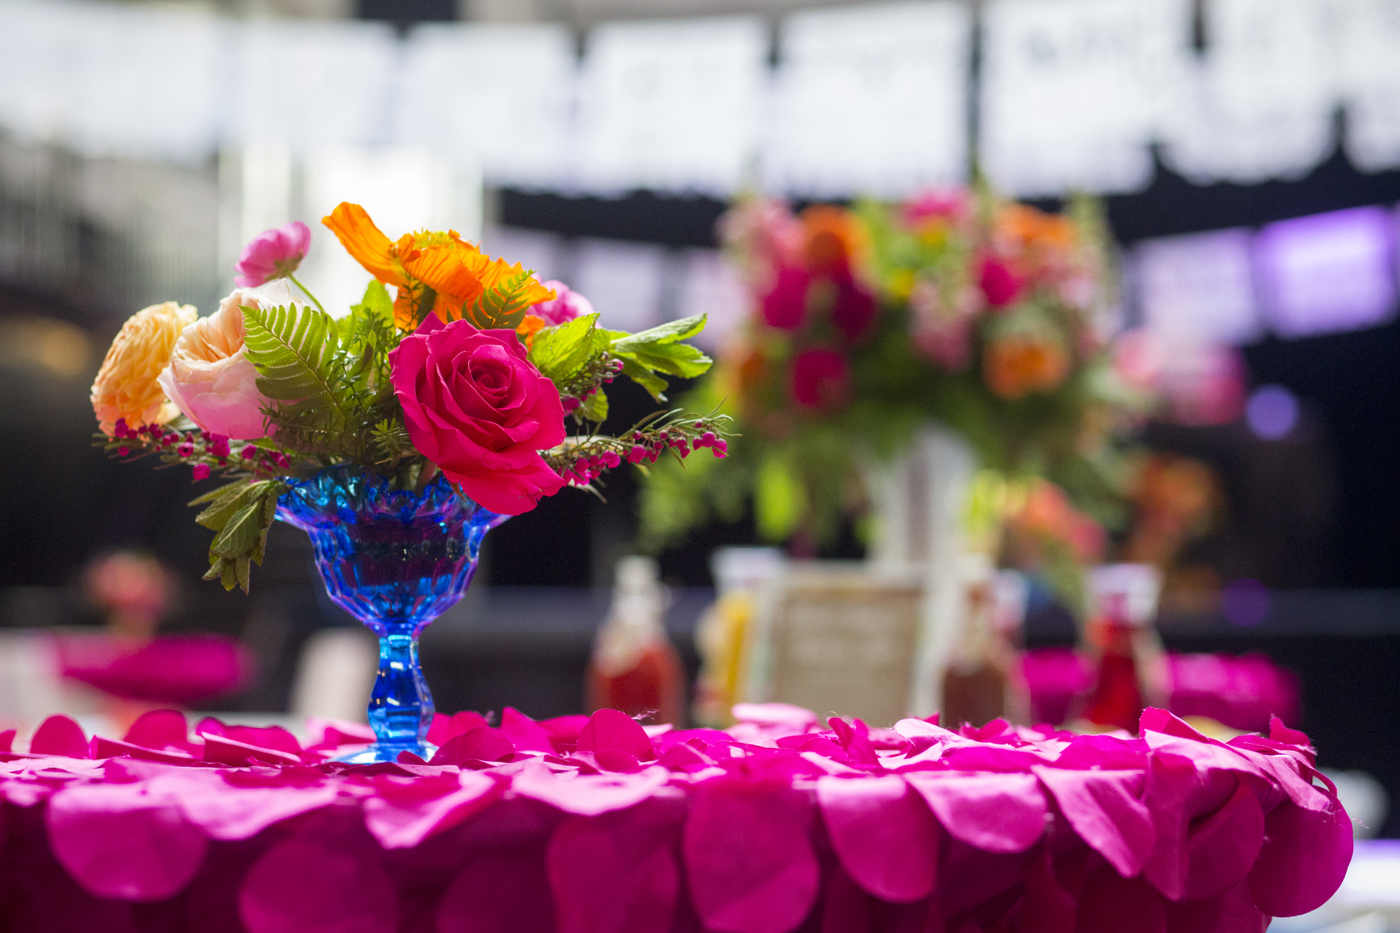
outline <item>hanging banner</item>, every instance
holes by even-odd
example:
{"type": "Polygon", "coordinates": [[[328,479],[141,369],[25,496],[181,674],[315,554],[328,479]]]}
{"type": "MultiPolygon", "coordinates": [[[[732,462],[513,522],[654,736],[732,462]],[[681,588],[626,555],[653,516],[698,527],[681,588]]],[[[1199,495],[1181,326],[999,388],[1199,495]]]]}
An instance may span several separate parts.
{"type": "Polygon", "coordinates": [[[1190,34],[1190,0],[989,0],[985,7],[980,137],[982,167],[996,187],[1018,196],[1059,195],[1073,188],[1101,193],[1139,191],[1152,181],[1153,165],[1149,148],[1169,104],[1169,93],[1177,85],[1190,34]]]}
{"type": "Polygon", "coordinates": [[[459,25],[422,25],[414,29],[404,49],[400,89],[393,104],[394,136],[401,144],[428,146],[464,168],[480,168],[491,183],[546,188],[562,184],[568,159],[569,123],[576,69],[572,36],[563,25],[459,25]]]}
{"type": "MultiPolygon", "coordinates": [[[[398,63],[397,44],[392,28],[385,23],[265,20],[249,22],[233,29],[236,52],[234,71],[228,76],[232,97],[231,136],[241,144],[281,143],[297,155],[337,146],[386,144],[389,140],[389,115],[398,104],[391,92],[398,63]]],[[[433,89],[435,97],[451,96],[446,89],[433,89]]]]}
{"type": "Polygon", "coordinates": [[[1212,0],[1204,6],[1205,53],[1190,60],[1164,128],[1163,162],[1198,185],[1224,181],[1255,183],[1271,178],[1299,178],[1317,165],[1335,145],[1331,116],[1337,100],[1336,8],[1331,0],[1212,0]]]}
{"type": "Polygon", "coordinates": [[[1339,47],[1346,52],[1340,58],[1342,91],[1347,108],[1345,147],[1348,157],[1361,171],[1374,172],[1400,167],[1400,5],[1391,0],[1334,0],[1339,12],[1338,22],[1342,24],[1339,47]]]}
{"type": "Polygon", "coordinates": [[[782,27],[771,133],[765,147],[765,175],[770,188],[798,196],[825,197],[865,193],[892,198],[905,197],[925,187],[962,182],[967,176],[967,84],[970,19],[967,6],[949,2],[876,5],[799,13],[786,18],[782,27]]]}
{"type": "Polygon", "coordinates": [[[614,23],[598,26],[589,34],[582,72],[577,132],[578,185],[587,190],[606,193],[642,188],[728,196],[754,174],[761,104],[767,85],[768,32],[760,19],[716,18],[697,20],[614,23]]]}

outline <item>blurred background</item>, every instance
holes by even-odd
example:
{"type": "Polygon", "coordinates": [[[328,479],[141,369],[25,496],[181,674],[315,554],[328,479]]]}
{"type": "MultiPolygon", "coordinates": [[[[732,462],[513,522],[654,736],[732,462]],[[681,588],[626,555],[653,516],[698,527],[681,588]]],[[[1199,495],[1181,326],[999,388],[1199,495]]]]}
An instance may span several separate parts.
{"type": "MultiPolygon", "coordinates": [[[[305,279],[329,307],[356,300],[368,278],[317,223],[341,199],[363,203],[386,232],[447,227],[586,295],[611,327],[634,330],[695,313],[710,315],[702,344],[717,352],[750,312],[744,284],[720,253],[715,225],[735,195],[762,192],[801,205],[871,196],[893,200],[982,177],[1002,194],[1055,210],[1075,191],[1101,197],[1123,283],[1119,319],[1177,348],[1172,364],[1209,388],[1137,427],[1137,439],[1158,455],[1189,459],[1188,491],[1209,490],[1211,522],[1174,557],[1157,626],[1172,652],[1259,653],[1297,677],[1298,725],[1315,740],[1323,763],[1381,801],[1366,832],[1400,838],[1400,817],[1383,805],[1400,790],[1400,325],[1396,320],[1400,227],[1400,8],[1393,0],[1003,0],[867,3],[778,0],[229,0],[150,2],[0,2],[0,628],[0,717],[20,724],[60,707],[107,717],[160,700],[239,715],[360,715],[373,647],[317,585],[304,534],[277,525],[250,597],[200,582],[208,540],[184,504],[201,490],[183,473],[117,466],[93,448],[88,388],[111,338],[134,310],[171,298],[210,311],[230,288],[238,252],[255,233],[297,218],[314,228],[305,279]],[[102,623],[135,634],[224,636],[228,654],[151,661],[170,675],[162,697],[131,695],[87,631],[102,623]],[[41,633],[64,630],[58,679],[33,673],[54,651],[41,633]]],[[[489,534],[471,595],[424,635],[424,665],[440,710],[519,708],[536,718],[582,711],[593,634],[607,613],[618,558],[636,551],[638,476],[619,470],[601,500],[570,489],[489,534]]],[[[668,594],[665,623],[691,683],[699,666],[695,627],[714,597],[711,558],[716,547],[758,543],[753,515],[705,524],[656,553],[668,594]]],[[[1075,643],[1068,614],[1031,606],[1023,640],[1034,649],[1075,643]]],[[[650,409],[645,394],[616,388],[610,427],[622,428],[650,409]]],[[[859,559],[866,549],[850,527],[819,550],[821,557],[859,559]]]]}

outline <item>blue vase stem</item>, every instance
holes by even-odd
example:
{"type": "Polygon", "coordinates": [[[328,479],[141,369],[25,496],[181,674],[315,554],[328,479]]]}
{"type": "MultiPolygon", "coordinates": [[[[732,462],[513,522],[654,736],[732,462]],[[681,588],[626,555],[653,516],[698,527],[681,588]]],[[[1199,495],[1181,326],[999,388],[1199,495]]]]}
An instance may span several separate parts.
{"type": "Polygon", "coordinates": [[[375,733],[380,746],[399,748],[421,754],[435,710],[431,693],[422,674],[419,661],[417,635],[409,633],[384,634],[379,640],[379,666],[368,709],[369,722],[375,733]]]}

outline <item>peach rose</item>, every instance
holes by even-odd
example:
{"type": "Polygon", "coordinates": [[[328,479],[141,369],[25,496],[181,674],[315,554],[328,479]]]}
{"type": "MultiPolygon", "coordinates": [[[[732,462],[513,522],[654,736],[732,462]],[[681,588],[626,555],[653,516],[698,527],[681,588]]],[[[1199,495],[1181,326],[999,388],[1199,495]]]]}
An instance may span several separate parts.
{"type": "Polygon", "coordinates": [[[109,349],[91,390],[91,401],[101,430],[111,437],[117,421],[123,419],[133,428],[143,424],[163,424],[175,417],[179,411],[169,400],[158,382],[159,373],[168,364],[174,346],[184,328],[196,319],[197,311],[193,306],[166,302],[145,308],[126,322],[109,349]]]}
{"type": "Polygon", "coordinates": [[[159,375],[159,382],[171,400],[193,421],[207,433],[245,440],[262,438],[268,435],[262,410],[271,403],[256,387],[257,370],[244,354],[245,331],[241,307],[265,308],[264,299],[254,291],[237,289],[223,300],[215,313],[188,326],[177,341],[168,365],[159,375]]]}

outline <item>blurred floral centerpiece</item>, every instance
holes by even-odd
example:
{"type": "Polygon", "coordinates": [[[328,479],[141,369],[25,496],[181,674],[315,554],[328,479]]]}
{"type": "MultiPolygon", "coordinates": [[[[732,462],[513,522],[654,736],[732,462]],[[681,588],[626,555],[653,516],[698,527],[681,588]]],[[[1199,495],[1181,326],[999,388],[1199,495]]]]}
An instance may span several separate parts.
{"type": "Polygon", "coordinates": [[[269,526],[278,517],[310,532],[329,595],[381,635],[381,669],[369,711],[384,757],[396,749],[422,755],[432,705],[417,664],[416,634],[462,595],[473,573],[484,532],[569,485],[588,489],[609,467],[704,448],[725,456],[724,417],[664,412],[620,434],[601,433],[609,409],[605,387],[620,375],[632,378],[662,403],[668,376],[695,377],[709,369],[709,357],[684,341],[704,328],[704,317],[684,319],[636,335],[604,329],[584,298],[505,260],[489,258],[453,231],[412,233],[392,241],[357,204],[343,203],[323,221],[373,277],[362,301],[337,320],[294,277],[309,247],[310,231],[299,222],[266,232],[249,244],[239,264],[238,286],[208,318],[173,302],[144,309],[126,323],[108,353],[91,392],[103,448],[126,460],[152,455],[166,465],[189,464],[197,481],[217,473],[229,482],[193,501],[205,506],[195,520],[214,531],[207,578],[247,590],[251,564],[261,563],[269,526]]]}
{"type": "Polygon", "coordinates": [[[1109,339],[1117,296],[1102,223],[1092,201],[1073,202],[1065,214],[1050,214],[979,191],[955,189],[896,206],[865,201],[850,209],[819,204],[795,215],[779,203],[758,199],[739,203],[721,222],[721,236],[751,291],[753,314],[699,391],[699,398],[732,414],[747,443],[734,459],[687,470],[665,469],[649,487],[643,509],[646,531],[659,543],[714,515],[732,520],[743,512],[745,491],[752,491],[759,533],[770,540],[829,541],[844,515],[856,515],[869,500],[871,467],[906,451],[919,428],[940,424],[968,444],[978,465],[1008,473],[1050,476],[1075,495],[1090,498],[1107,487],[1115,461],[1105,440],[1136,393],[1114,374],[1109,339]]]}

